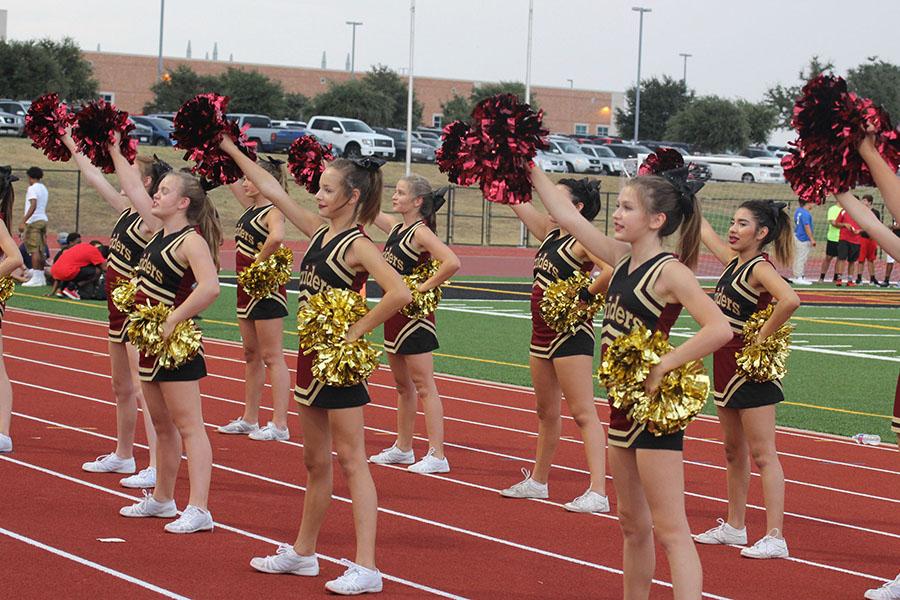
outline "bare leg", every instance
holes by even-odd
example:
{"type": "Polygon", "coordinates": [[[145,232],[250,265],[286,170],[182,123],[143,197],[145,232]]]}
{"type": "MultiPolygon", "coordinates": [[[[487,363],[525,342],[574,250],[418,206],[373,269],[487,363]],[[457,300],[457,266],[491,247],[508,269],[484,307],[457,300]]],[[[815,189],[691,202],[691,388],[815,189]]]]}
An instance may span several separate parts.
{"type": "Polygon", "coordinates": [[[0,433],[9,436],[10,432],[12,404],[13,399],[11,386],[8,375],[5,368],[5,364],[2,358],[3,354],[3,346],[2,333],[0,333],[0,433]]]}
{"type": "Polygon", "coordinates": [[[543,484],[547,484],[552,460],[559,442],[561,431],[560,405],[562,392],[551,360],[537,358],[532,356],[530,360],[531,373],[537,408],[538,423],[538,434],[535,467],[532,477],[534,481],[543,484]]]}
{"type": "Polygon", "coordinates": [[[303,557],[315,554],[318,535],[327,510],[330,504],[333,486],[333,474],[331,448],[332,440],[328,411],[299,404],[299,412],[304,442],[303,458],[307,474],[306,491],[303,498],[303,512],[297,538],[294,545],[295,552],[303,557]]]}
{"type": "Polygon", "coordinates": [[[137,409],[138,389],[134,384],[134,376],[128,354],[126,344],[109,341],[108,345],[111,367],[111,379],[113,391],[116,398],[117,435],[117,444],[115,453],[119,458],[126,459],[132,458],[135,430],[137,419],[137,409]]]}
{"type": "Polygon", "coordinates": [[[273,416],[272,420],[276,426],[283,429],[287,427],[287,416],[291,395],[290,375],[284,358],[283,341],[283,318],[259,320],[254,322],[258,342],[258,346],[262,361],[268,371],[271,384],[273,403],[273,416]]]}
{"type": "Polygon", "coordinates": [[[776,528],[783,533],[785,483],[782,467],[776,451],[775,438],[775,426],[776,404],[739,411],[749,448],[750,454],[760,473],[766,509],[767,533],[776,528]]]}
{"type": "Polygon", "coordinates": [[[407,355],[387,353],[389,363],[395,382],[398,406],[397,421],[398,434],[395,446],[402,451],[407,452],[411,450],[413,441],[417,404],[414,385],[407,365],[407,355]]]}
{"type": "Polygon", "coordinates": [[[723,430],[727,472],[727,482],[728,510],[727,523],[737,529],[743,529],[745,525],[746,504],[751,475],[749,457],[749,451],[743,428],[740,410],[720,407],[716,410],[723,430]]]}
{"type": "Polygon", "coordinates": [[[245,409],[242,417],[244,421],[251,423],[259,423],[259,408],[265,381],[265,367],[260,354],[256,328],[253,321],[239,318],[238,322],[241,335],[245,362],[245,409]]]}
{"type": "Polygon", "coordinates": [[[629,600],[642,600],[648,598],[655,568],[655,551],[653,537],[653,526],[650,510],[642,487],[634,450],[610,446],[609,451],[610,466],[617,498],[617,507],[620,527],[623,535],[624,599],[629,600]]]}
{"type": "Polygon", "coordinates": [[[157,467],[156,484],[153,495],[154,499],[160,502],[166,502],[174,499],[174,490],[181,459],[181,438],[166,405],[159,383],[149,382],[141,382],[144,396],[156,433],[157,441],[156,461],[157,467]]]}
{"type": "Polygon", "coordinates": [[[156,449],[157,441],[156,434],[146,402],[143,395],[143,391],[139,379],[138,372],[139,357],[137,349],[130,344],[125,344],[131,371],[132,385],[136,391],[137,403],[141,410],[147,442],[149,454],[149,466],[156,469],[156,449]]]}
{"type": "Polygon", "coordinates": [[[584,443],[587,462],[591,476],[591,490],[606,496],[606,434],[600,421],[593,399],[593,389],[592,370],[593,356],[578,355],[554,359],[553,365],[571,414],[579,428],[584,443]]]}
{"type": "Polygon", "coordinates": [[[434,451],[434,456],[439,459],[444,459],[444,438],[443,408],[436,385],[433,372],[433,361],[432,352],[406,356],[406,364],[418,398],[422,404],[425,416],[426,428],[430,446],[434,451]]]}
{"type": "Polygon", "coordinates": [[[190,488],[189,504],[198,508],[207,509],[212,466],[212,454],[210,442],[203,421],[199,381],[160,382],[159,386],[170,416],[179,433],[183,442],[187,460],[190,488]]]}

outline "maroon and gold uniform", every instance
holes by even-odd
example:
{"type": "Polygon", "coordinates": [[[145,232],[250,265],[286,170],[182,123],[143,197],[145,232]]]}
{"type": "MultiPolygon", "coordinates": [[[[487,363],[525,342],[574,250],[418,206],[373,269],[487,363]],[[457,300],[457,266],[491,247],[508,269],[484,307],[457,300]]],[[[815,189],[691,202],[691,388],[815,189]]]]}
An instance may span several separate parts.
{"type": "MultiPolygon", "coordinates": [[[[236,271],[238,275],[253,263],[259,250],[266,240],[269,234],[269,230],[266,219],[275,206],[270,204],[262,207],[251,206],[242,214],[238,221],[235,232],[236,248],[235,260],[236,264],[236,271]]],[[[287,304],[286,287],[282,286],[265,298],[257,299],[246,293],[242,286],[238,285],[237,290],[237,318],[252,320],[261,320],[277,318],[281,318],[287,315],[287,304]]]]}
{"type": "Polygon", "coordinates": [[[148,241],[141,230],[143,221],[138,212],[126,208],[120,215],[114,227],[110,240],[105,285],[109,318],[109,325],[108,336],[111,341],[121,343],[127,341],[125,331],[128,315],[118,310],[112,300],[112,291],[123,280],[127,281],[134,277],[135,268],[143,253],[148,241]]]}

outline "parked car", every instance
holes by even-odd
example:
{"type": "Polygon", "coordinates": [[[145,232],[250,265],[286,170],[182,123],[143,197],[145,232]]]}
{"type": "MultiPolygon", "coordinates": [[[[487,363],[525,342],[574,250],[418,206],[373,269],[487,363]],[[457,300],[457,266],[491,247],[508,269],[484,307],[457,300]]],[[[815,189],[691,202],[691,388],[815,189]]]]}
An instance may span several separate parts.
{"type": "Polygon", "coordinates": [[[427,132],[413,131],[412,134],[416,139],[422,143],[429,145],[436,149],[441,147],[442,143],[440,136],[434,136],[431,132],[427,132]]]}
{"type": "Polygon", "coordinates": [[[150,144],[153,137],[153,131],[149,126],[136,122],[132,116],[129,116],[129,121],[136,127],[128,133],[129,137],[136,138],[140,144],[150,144]]]}
{"type": "Polygon", "coordinates": [[[0,132],[15,135],[20,137],[24,136],[25,117],[4,111],[0,111],[0,132]]]}
{"type": "Polygon", "coordinates": [[[671,148],[676,150],[685,156],[691,154],[691,150],[688,144],[680,142],[659,141],[651,140],[642,140],[638,143],[654,151],[654,152],[661,148],[671,148]]]}
{"type": "Polygon", "coordinates": [[[325,144],[332,144],[335,154],[347,157],[372,156],[377,156],[390,159],[395,156],[394,140],[389,136],[376,133],[365,122],[355,119],[331,116],[313,116],[308,122],[307,131],[325,144]]]}
{"type": "Polygon", "coordinates": [[[172,122],[162,118],[137,115],[132,115],[132,118],[135,123],[147,126],[151,129],[151,140],[149,143],[156,146],[169,146],[175,144],[171,136],[172,132],[175,130],[172,122]]]}
{"type": "Polygon", "coordinates": [[[282,120],[273,120],[271,124],[273,128],[282,129],[296,129],[301,130],[307,128],[307,123],[302,121],[282,120]]]}
{"type": "Polygon", "coordinates": [[[173,121],[176,113],[152,113],[143,116],[165,119],[169,121],[173,121]]]}
{"type": "Polygon", "coordinates": [[[21,117],[23,120],[23,126],[18,135],[25,138],[24,127],[24,120],[27,114],[27,112],[31,104],[31,101],[19,101],[4,99],[0,101],[0,112],[6,112],[21,117]]]}
{"type": "Polygon", "coordinates": [[[740,155],[750,158],[776,158],[775,153],[767,148],[759,147],[748,147],[743,150],[740,155]]]}
{"type": "Polygon", "coordinates": [[[565,161],[559,156],[543,150],[538,150],[535,157],[536,164],[545,172],[550,172],[563,173],[567,172],[565,161]]]}
{"type": "Polygon", "coordinates": [[[278,132],[284,130],[279,130],[272,127],[271,119],[264,115],[239,113],[232,113],[225,116],[230,120],[236,121],[239,127],[249,126],[245,133],[250,141],[256,142],[256,147],[258,151],[267,152],[278,152],[276,144],[278,140],[278,132]]]}
{"type": "Polygon", "coordinates": [[[654,151],[646,146],[626,143],[609,143],[604,145],[611,150],[618,158],[636,158],[640,154],[649,154],[654,151]]]}
{"type": "MultiPolygon", "coordinates": [[[[396,160],[405,160],[406,152],[406,131],[399,129],[375,127],[372,129],[377,133],[391,137],[394,141],[395,153],[396,160]]],[[[413,136],[411,148],[411,160],[414,162],[424,162],[433,163],[435,160],[435,147],[421,142],[413,136]]]]}
{"type": "Polygon", "coordinates": [[[589,156],[582,151],[578,144],[567,138],[550,138],[548,141],[550,147],[549,151],[554,154],[558,154],[565,162],[567,171],[571,173],[589,173],[598,174],[602,172],[601,162],[598,158],[589,156]]]}
{"type": "Polygon", "coordinates": [[[784,183],[783,170],[778,159],[757,159],[749,160],[745,157],[737,155],[713,155],[706,161],[710,168],[712,179],[722,181],[737,181],[745,183],[759,182],[764,183],[784,183]]]}
{"type": "Polygon", "coordinates": [[[621,174],[624,168],[622,159],[618,158],[607,146],[588,144],[583,144],[580,147],[583,152],[589,156],[599,159],[601,167],[602,173],[608,175],[617,175],[621,174]]]}

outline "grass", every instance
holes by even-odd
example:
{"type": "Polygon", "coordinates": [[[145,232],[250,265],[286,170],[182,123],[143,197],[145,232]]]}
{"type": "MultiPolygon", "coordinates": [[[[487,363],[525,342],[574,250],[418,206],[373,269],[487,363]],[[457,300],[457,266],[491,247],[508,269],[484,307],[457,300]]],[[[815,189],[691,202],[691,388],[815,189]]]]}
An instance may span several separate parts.
{"type": "MultiPolygon", "coordinates": [[[[832,353],[798,350],[792,352],[784,382],[787,400],[778,407],[778,422],[783,425],[848,436],[860,432],[878,433],[884,440],[892,440],[889,417],[899,368],[896,351],[900,337],[900,311],[889,308],[803,306],[795,316],[794,345],[809,347],[840,345],[849,347],[821,349],[832,353]],[[871,356],[891,357],[894,361],[874,360],[871,356]]],[[[529,386],[528,347],[530,332],[527,301],[471,301],[449,300],[444,302],[438,314],[440,349],[435,352],[435,369],[441,372],[529,386]]],[[[10,306],[106,321],[105,303],[89,301],[76,302],[40,296],[45,290],[38,288],[27,291],[19,289],[9,302],[10,306]]],[[[234,312],[235,288],[223,285],[220,299],[203,314],[204,336],[236,341],[240,340],[234,312]]],[[[673,340],[676,344],[697,327],[692,318],[683,315],[673,328],[673,340]]],[[[290,316],[285,321],[285,348],[296,349],[294,309],[296,305],[292,295],[290,316]]],[[[381,343],[381,329],[372,334],[372,341],[381,343]]],[[[712,401],[706,407],[706,413],[714,414],[712,401]]],[[[707,368],[711,370],[711,360],[707,358],[707,368]]]]}

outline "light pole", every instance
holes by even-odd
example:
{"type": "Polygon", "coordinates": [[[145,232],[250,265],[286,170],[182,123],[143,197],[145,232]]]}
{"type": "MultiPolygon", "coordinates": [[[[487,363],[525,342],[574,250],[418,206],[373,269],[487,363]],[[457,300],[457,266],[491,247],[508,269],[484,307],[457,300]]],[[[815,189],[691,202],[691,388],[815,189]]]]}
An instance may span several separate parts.
{"type": "Polygon", "coordinates": [[[526,59],[525,90],[525,103],[530,105],[531,87],[531,70],[532,48],[533,14],[533,0],[529,0],[528,25],[526,59]]]}
{"type": "Polygon", "coordinates": [[[415,19],[415,0],[410,0],[410,35],[409,58],[408,97],[406,143],[405,170],[406,175],[411,174],[412,127],[413,109],[414,58],[414,41],[415,19]]]}
{"type": "Polygon", "coordinates": [[[361,22],[351,21],[344,22],[352,27],[352,35],[351,58],[351,62],[350,75],[351,79],[355,77],[355,46],[356,28],[364,24],[361,22]]]}
{"type": "Polygon", "coordinates": [[[163,36],[164,14],[164,10],[165,0],[160,0],[160,15],[159,38],[158,60],[157,65],[157,81],[161,81],[163,72],[163,36]]]}
{"type": "Polygon", "coordinates": [[[644,13],[652,12],[652,9],[641,7],[632,7],[633,11],[639,12],[640,16],[639,25],[639,41],[636,90],[634,127],[633,140],[636,144],[639,138],[640,99],[641,85],[641,69],[642,47],[642,39],[643,21],[644,13]]]}
{"type": "Polygon", "coordinates": [[[682,80],[686,91],[687,87],[686,79],[687,69],[687,62],[689,57],[692,57],[692,54],[686,53],[680,53],[679,56],[683,57],[684,64],[683,69],[683,78],[682,80]]]}

